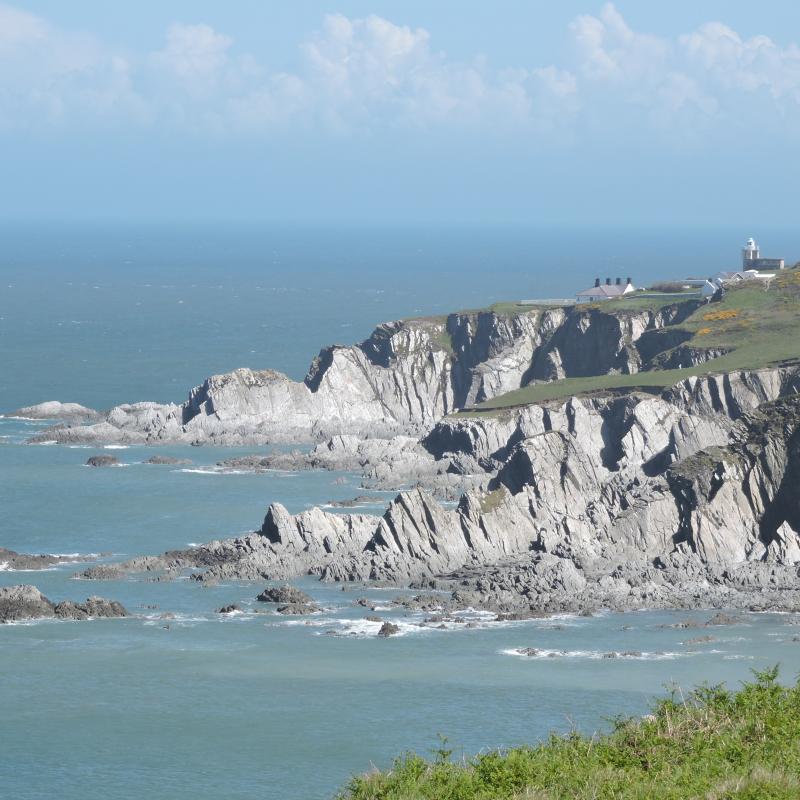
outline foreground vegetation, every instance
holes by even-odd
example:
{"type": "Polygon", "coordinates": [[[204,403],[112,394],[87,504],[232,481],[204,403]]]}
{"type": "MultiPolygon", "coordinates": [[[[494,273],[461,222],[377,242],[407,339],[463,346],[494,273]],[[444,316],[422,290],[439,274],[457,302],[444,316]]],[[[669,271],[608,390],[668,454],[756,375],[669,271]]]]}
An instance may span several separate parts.
{"type": "Polygon", "coordinates": [[[410,753],[396,760],[391,770],[355,777],[340,798],[344,800],[558,800],[564,799],[626,800],[706,798],[710,800],[796,800],[800,795],[800,683],[790,688],[777,683],[777,668],[755,674],[755,680],[736,693],[721,686],[698,688],[686,698],[677,690],[668,698],[658,701],[650,716],[616,721],[611,733],[586,737],[575,733],[562,737],[555,736],[537,746],[488,753],[454,763],[449,750],[441,749],[431,761],[410,753]]]}
{"type": "MultiPolygon", "coordinates": [[[[463,413],[489,412],[594,392],[640,389],[646,391],[657,391],[693,375],[757,368],[800,359],[800,269],[794,268],[779,273],[767,288],[755,280],[730,289],[722,301],[702,305],[680,324],[668,326],[670,330],[686,332],[688,338],[684,345],[701,350],[726,350],[725,354],[696,366],[682,369],[652,370],[635,374],[608,374],[569,378],[557,381],[536,383],[486,401],[463,413]]],[[[630,299],[624,298],[586,306],[587,310],[592,309],[616,314],[655,309],[665,301],[654,295],[640,297],[634,296],[630,299]]],[[[693,298],[681,302],[697,303],[693,298]]]]}

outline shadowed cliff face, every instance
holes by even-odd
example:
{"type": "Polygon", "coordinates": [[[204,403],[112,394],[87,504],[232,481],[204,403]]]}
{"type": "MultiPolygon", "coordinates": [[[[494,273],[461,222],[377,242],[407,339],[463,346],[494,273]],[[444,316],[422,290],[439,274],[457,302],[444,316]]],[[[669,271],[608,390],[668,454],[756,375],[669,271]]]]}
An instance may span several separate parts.
{"type": "MultiPolygon", "coordinates": [[[[183,406],[138,403],[116,407],[90,425],[75,425],[46,431],[47,438],[65,442],[133,442],[178,441],[228,443],[305,440],[338,434],[379,435],[420,434],[450,412],[538,381],[617,372],[633,373],[649,364],[635,344],[646,334],[660,329],[692,311],[692,303],[650,311],[608,311],[576,307],[540,308],[514,314],[487,312],[453,314],[446,318],[409,320],[382,324],[361,345],[325,347],[313,362],[303,383],[271,370],[242,369],[211,377],[192,391],[183,406]]],[[[651,338],[645,350],[650,359],[658,355],[658,346],[674,347],[670,337],[651,338]]]]}

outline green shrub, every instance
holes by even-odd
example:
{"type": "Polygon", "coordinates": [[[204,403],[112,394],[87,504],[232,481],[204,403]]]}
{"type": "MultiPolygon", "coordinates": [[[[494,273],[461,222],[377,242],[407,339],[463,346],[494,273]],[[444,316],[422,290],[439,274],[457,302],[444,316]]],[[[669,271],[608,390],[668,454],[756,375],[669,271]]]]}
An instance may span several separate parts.
{"type": "Polygon", "coordinates": [[[656,703],[650,716],[617,720],[610,733],[588,737],[573,732],[565,736],[554,736],[540,745],[485,753],[458,763],[451,761],[450,751],[440,748],[433,762],[410,752],[396,760],[390,770],[353,778],[339,800],[590,800],[629,800],[703,798],[710,800],[796,800],[800,795],[800,683],[790,688],[777,683],[778,668],[755,673],[755,679],[734,693],[721,685],[700,687],[685,698],[678,690],[656,703]]]}

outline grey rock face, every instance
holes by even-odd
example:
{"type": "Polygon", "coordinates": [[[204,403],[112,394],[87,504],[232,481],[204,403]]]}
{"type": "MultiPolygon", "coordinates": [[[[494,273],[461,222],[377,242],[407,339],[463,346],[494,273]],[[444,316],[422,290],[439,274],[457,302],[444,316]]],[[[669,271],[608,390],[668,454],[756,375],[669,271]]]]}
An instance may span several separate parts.
{"type": "MultiPolygon", "coordinates": [[[[610,422],[594,409],[574,400],[548,411],[551,428],[517,440],[505,420],[497,423],[507,438],[491,492],[466,492],[456,508],[445,508],[421,488],[400,493],[381,517],[353,514],[341,515],[313,509],[291,516],[279,503],[271,506],[259,533],[133,563],[135,569],[203,569],[198,578],[284,578],[311,573],[325,580],[376,580],[400,584],[436,579],[442,588],[459,586],[463,601],[505,613],[574,610],[604,606],[613,608],[729,606],[739,607],[772,601],[786,608],[799,601],[800,497],[795,489],[800,473],[800,397],[792,396],[743,415],[736,422],[726,415],[696,417],[693,427],[680,427],[682,410],[672,411],[663,398],[613,399],[598,407],[626,431],[622,436],[609,435],[610,422]],[[664,448],[676,455],[707,437],[716,442],[725,433],[726,446],[716,444],[674,461],[663,457],[664,448]],[[662,428],[664,420],[675,426],[667,437],[662,428]]],[[[519,428],[546,412],[528,408],[515,422],[519,428]]],[[[479,421],[481,437],[490,432],[488,419],[479,421]]],[[[468,440],[484,447],[477,436],[468,440]]]]}
{"type": "Polygon", "coordinates": [[[362,439],[354,434],[332,436],[309,451],[277,452],[262,456],[255,455],[239,457],[218,462],[218,466],[226,470],[244,470],[257,472],[273,470],[335,470],[360,472],[363,477],[362,486],[369,489],[398,490],[406,486],[422,483],[443,497],[459,496],[463,491],[485,480],[483,476],[463,476],[452,471],[450,461],[446,459],[435,459],[414,437],[398,436],[389,439],[375,438],[362,439]]]}
{"type": "Polygon", "coordinates": [[[96,617],[122,617],[128,615],[123,606],[117,602],[95,597],[88,598],[84,603],[75,603],[69,600],[54,604],[35,587],[30,585],[18,585],[0,588],[0,623],[4,623],[49,617],[80,620],[96,617]]]}
{"type": "Polygon", "coordinates": [[[397,434],[420,435],[449,412],[535,381],[611,372],[637,372],[671,342],[652,342],[640,351],[635,345],[643,336],[691,313],[692,303],[652,311],[607,311],[577,307],[539,308],[508,315],[492,313],[454,314],[442,319],[421,319],[381,324],[366,341],[352,347],[334,346],[320,351],[303,382],[295,382],[278,372],[243,369],[211,377],[192,391],[183,405],[168,405],[146,402],[116,406],[91,425],[64,425],[44,431],[33,440],[48,438],[61,442],[180,442],[231,444],[313,440],[348,434],[389,438],[397,434]]]}
{"type": "Polygon", "coordinates": [[[0,623],[4,623],[44,617],[53,616],[54,606],[48,599],[41,594],[37,588],[31,585],[17,585],[13,586],[0,588],[0,623]]]}

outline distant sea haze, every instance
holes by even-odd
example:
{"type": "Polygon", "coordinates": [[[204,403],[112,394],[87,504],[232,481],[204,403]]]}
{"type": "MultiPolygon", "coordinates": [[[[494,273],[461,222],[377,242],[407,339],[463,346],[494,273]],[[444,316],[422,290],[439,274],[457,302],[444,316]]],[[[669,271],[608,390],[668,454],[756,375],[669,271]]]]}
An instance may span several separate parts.
{"type": "Polygon", "coordinates": [[[142,399],[179,401],[206,376],[239,367],[274,368],[300,379],[322,345],[362,341],[380,321],[483,307],[499,300],[570,297],[599,278],[631,277],[636,285],[737,267],[745,237],[755,235],[765,253],[786,257],[788,264],[800,257],[800,243],[795,231],[704,230],[514,229],[310,230],[261,227],[46,227],[37,229],[20,226],[2,231],[0,302],[0,335],[4,372],[0,393],[0,412],[52,398],[101,408],[142,399]]]}

